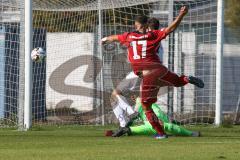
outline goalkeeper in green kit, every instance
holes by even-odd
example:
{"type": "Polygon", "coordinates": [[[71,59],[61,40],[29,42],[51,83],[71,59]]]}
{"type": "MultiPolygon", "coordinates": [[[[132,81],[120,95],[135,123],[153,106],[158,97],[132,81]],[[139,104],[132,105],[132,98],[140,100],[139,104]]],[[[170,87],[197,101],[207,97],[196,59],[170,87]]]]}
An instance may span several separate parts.
{"type": "MultiPolygon", "coordinates": [[[[122,136],[126,134],[131,135],[153,135],[157,134],[155,130],[153,129],[151,125],[146,118],[145,114],[140,101],[140,98],[137,98],[136,103],[134,110],[138,113],[138,118],[140,118],[143,122],[143,124],[141,125],[132,125],[132,120],[129,121],[126,125],[126,127],[122,127],[113,134],[115,136],[113,137],[118,137],[122,136]]],[[[151,106],[154,112],[157,116],[159,120],[163,123],[164,129],[164,130],[167,134],[179,136],[187,136],[198,137],[200,136],[200,132],[195,131],[191,131],[184,128],[176,124],[170,122],[169,117],[161,110],[160,106],[154,103],[152,106],[151,106]]]]}
{"type": "MultiPolygon", "coordinates": [[[[163,122],[164,129],[166,133],[173,135],[184,136],[192,136],[196,137],[200,136],[200,133],[198,132],[191,131],[181,127],[175,124],[170,122],[169,117],[161,110],[160,106],[154,103],[152,106],[152,108],[155,113],[160,121],[163,122]]],[[[130,135],[155,135],[156,133],[156,132],[146,118],[144,111],[142,108],[141,103],[139,98],[137,98],[136,102],[135,111],[136,109],[139,114],[139,118],[143,121],[144,124],[135,126],[126,127],[126,132],[130,135]]]]}

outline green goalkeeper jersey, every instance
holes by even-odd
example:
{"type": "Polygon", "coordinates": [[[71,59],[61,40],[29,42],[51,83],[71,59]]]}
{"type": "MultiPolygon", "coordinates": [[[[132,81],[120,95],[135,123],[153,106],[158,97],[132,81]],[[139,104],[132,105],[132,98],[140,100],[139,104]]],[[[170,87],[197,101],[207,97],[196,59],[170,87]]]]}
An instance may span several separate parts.
{"type": "MultiPolygon", "coordinates": [[[[193,132],[170,122],[168,117],[167,114],[164,113],[157,104],[152,104],[152,108],[157,117],[164,123],[164,130],[169,134],[185,136],[191,136],[193,132]]],[[[152,127],[150,123],[148,122],[143,109],[139,97],[136,102],[136,104],[135,109],[139,112],[139,116],[144,123],[143,125],[131,126],[130,125],[131,134],[134,135],[151,135],[156,134],[156,132],[152,127]]]]}
{"type": "MultiPolygon", "coordinates": [[[[158,105],[154,103],[153,105],[152,103],[152,108],[154,112],[159,119],[165,123],[169,123],[169,119],[167,115],[162,111],[158,105]]],[[[146,116],[141,104],[140,99],[141,98],[137,98],[136,103],[137,110],[139,114],[139,116],[141,119],[141,120],[145,122],[146,120],[147,122],[146,116]]]]}

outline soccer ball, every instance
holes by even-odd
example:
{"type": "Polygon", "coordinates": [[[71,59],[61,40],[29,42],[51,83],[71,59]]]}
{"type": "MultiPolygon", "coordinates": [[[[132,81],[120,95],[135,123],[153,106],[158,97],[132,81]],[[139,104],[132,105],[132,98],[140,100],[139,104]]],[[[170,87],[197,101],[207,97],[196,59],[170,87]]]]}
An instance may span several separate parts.
{"type": "Polygon", "coordinates": [[[44,52],[43,48],[39,47],[35,48],[34,48],[31,53],[31,59],[35,62],[39,63],[43,61],[46,57],[45,50],[44,52]]]}

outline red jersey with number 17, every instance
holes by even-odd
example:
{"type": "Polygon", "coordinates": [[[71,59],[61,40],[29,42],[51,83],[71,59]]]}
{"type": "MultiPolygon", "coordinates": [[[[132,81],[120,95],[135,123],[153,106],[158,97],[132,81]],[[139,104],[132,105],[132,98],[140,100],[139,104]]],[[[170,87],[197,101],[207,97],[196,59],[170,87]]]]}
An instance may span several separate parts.
{"type": "Polygon", "coordinates": [[[121,44],[126,45],[128,48],[128,59],[131,64],[133,69],[135,73],[141,71],[145,69],[150,69],[158,67],[161,62],[157,53],[159,49],[160,45],[160,41],[165,38],[166,38],[167,34],[164,28],[160,30],[156,30],[150,31],[144,34],[139,32],[127,32],[120,35],[118,35],[118,40],[119,40],[121,44]]]}

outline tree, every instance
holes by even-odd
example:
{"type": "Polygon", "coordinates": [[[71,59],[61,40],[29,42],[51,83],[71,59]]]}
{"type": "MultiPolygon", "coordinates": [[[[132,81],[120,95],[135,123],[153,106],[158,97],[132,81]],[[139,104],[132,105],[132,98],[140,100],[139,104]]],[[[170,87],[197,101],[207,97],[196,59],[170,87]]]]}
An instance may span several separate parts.
{"type": "Polygon", "coordinates": [[[240,13],[240,1],[238,0],[225,0],[225,19],[226,25],[232,28],[240,27],[240,21],[239,17],[240,13]]]}

